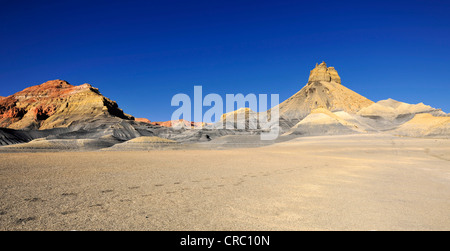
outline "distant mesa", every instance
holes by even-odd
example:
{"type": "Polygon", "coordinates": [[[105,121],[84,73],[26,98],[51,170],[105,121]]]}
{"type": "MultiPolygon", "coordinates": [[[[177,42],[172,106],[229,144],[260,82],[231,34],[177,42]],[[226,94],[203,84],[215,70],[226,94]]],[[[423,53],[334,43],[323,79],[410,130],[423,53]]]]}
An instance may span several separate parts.
{"type": "Polygon", "coordinates": [[[118,107],[117,103],[105,97],[95,88],[88,84],[84,84],[79,86],[74,86],[63,80],[52,80],[36,86],[29,87],[22,91],[8,97],[0,99],[0,127],[14,129],[37,129],[42,130],[47,129],[68,127],[76,123],[102,119],[117,118],[128,120],[135,120],[132,116],[126,114],[118,107]]]}
{"type": "Polygon", "coordinates": [[[135,118],[135,121],[140,122],[146,123],[150,124],[151,122],[149,119],[145,118],[135,118]]]}
{"type": "Polygon", "coordinates": [[[193,122],[182,119],[179,120],[175,120],[159,122],[150,122],[150,124],[164,127],[168,127],[170,128],[172,127],[176,127],[180,126],[185,128],[188,127],[193,127],[191,128],[209,125],[208,123],[198,122],[193,122]]]}

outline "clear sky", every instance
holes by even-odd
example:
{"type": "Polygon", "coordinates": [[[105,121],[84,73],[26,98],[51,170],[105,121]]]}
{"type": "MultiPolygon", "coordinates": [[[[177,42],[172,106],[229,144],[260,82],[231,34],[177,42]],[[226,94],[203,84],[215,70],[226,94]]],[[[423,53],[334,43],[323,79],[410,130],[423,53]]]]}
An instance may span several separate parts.
{"type": "Polygon", "coordinates": [[[450,113],[450,1],[324,1],[209,0],[85,1],[30,1],[0,0],[0,96],[8,96],[29,86],[39,84],[51,79],[63,79],[74,85],[89,83],[98,88],[106,96],[118,102],[125,112],[138,117],[145,117],[153,121],[169,120],[175,108],[170,106],[172,96],[178,93],[192,94],[194,85],[203,85],[203,93],[217,93],[224,96],[228,93],[279,93],[281,102],[294,94],[306,84],[310,71],[316,63],[324,61],[338,70],[344,85],[374,101],[390,98],[409,103],[425,103],[450,113]]]}

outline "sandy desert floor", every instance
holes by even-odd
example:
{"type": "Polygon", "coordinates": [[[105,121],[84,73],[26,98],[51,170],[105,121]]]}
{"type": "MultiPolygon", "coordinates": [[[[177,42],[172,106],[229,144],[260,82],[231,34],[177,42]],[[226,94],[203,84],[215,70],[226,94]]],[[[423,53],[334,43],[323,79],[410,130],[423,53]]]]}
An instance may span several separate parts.
{"type": "Polygon", "coordinates": [[[384,135],[352,135],[302,138],[260,148],[217,150],[162,150],[138,152],[77,152],[55,153],[0,153],[0,230],[450,230],[450,139],[427,139],[401,138],[384,135]]]}

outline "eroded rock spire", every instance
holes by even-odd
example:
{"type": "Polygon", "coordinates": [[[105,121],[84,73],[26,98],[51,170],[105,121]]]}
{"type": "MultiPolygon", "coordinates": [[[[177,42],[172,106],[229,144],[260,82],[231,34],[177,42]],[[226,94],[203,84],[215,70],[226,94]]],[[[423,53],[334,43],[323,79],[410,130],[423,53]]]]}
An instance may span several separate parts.
{"type": "Polygon", "coordinates": [[[311,71],[308,82],[322,81],[329,82],[335,82],[341,84],[341,80],[337,72],[334,67],[327,67],[326,63],[322,62],[321,64],[316,64],[316,67],[311,71]]]}

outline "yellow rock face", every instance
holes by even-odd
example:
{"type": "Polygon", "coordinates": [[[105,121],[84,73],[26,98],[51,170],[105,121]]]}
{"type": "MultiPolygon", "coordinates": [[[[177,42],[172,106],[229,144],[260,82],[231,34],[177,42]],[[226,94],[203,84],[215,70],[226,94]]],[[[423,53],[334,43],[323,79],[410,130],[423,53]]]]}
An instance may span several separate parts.
{"type": "Polygon", "coordinates": [[[325,62],[323,62],[319,65],[316,64],[316,66],[310,73],[309,79],[308,82],[321,81],[331,82],[331,77],[329,73],[325,62]]]}
{"type": "Polygon", "coordinates": [[[311,71],[308,82],[322,81],[329,82],[335,82],[339,84],[341,84],[341,80],[337,72],[334,67],[329,67],[327,68],[326,62],[322,62],[320,65],[316,64],[316,67],[311,71]]]}
{"type": "Polygon", "coordinates": [[[336,71],[334,67],[328,67],[328,69],[327,70],[330,75],[331,79],[331,81],[333,81],[339,84],[341,84],[341,80],[339,76],[337,71],[336,71]]]}

